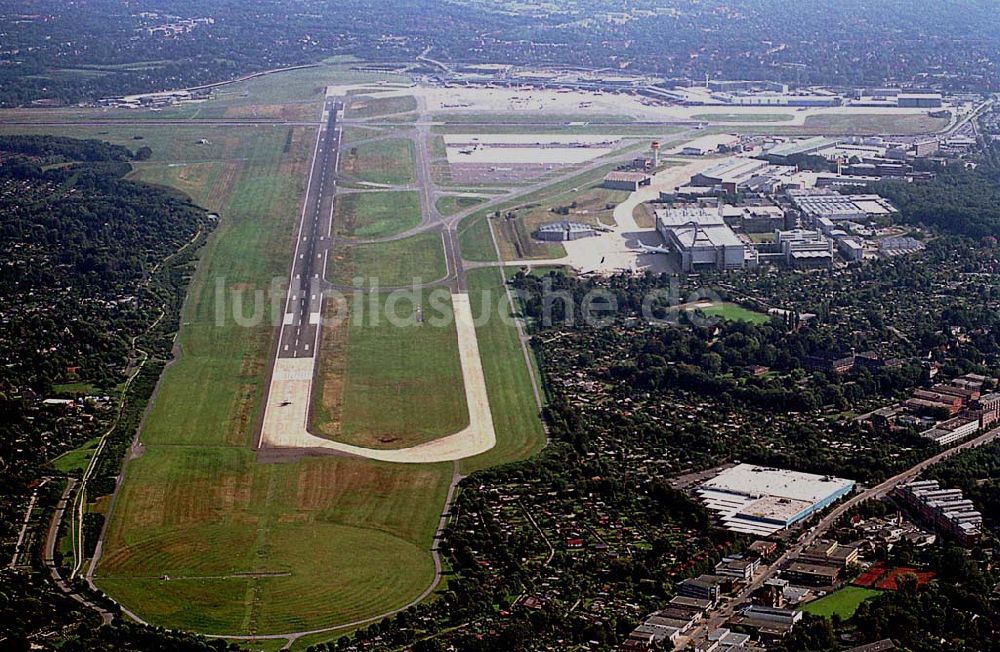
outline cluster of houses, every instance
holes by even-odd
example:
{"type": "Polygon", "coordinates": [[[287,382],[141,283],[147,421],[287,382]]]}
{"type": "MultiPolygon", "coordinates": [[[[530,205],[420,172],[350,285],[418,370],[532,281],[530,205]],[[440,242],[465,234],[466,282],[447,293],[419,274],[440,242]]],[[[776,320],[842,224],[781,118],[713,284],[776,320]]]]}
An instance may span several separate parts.
{"type": "MultiPolygon", "coordinates": [[[[804,550],[780,571],[780,576],[767,579],[762,586],[752,593],[748,602],[740,606],[724,625],[698,637],[698,650],[705,652],[726,652],[760,648],[783,638],[803,616],[803,612],[794,607],[822,592],[835,588],[859,561],[859,547],[820,539],[804,550]]],[[[624,651],[671,649],[684,642],[684,637],[721,605],[726,598],[750,584],[761,569],[762,560],[774,555],[778,548],[772,540],[757,540],[744,553],[723,557],[715,566],[714,571],[681,581],[676,586],[676,596],[662,609],[648,616],[631,633],[620,649],[624,651]]]]}

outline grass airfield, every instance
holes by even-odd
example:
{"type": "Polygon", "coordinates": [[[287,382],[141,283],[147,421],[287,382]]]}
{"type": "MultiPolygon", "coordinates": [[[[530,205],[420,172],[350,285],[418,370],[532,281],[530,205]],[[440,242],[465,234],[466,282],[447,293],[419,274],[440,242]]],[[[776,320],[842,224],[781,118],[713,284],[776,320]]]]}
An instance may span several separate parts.
{"type": "MultiPolygon", "coordinates": [[[[454,464],[397,465],[346,457],[305,457],[261,464],[251,448],[274,339],[274,325],[216,324],[217,295],[260,290],[268,301],[271,278],[286,276],[325,87],[332,84],[352,91],[342,153],[343,187],[362,191],[338,196],[334,237],[372,239],[399,235],[421,224],[421,199],[411,186],[417,183],[416,139],[425,137],[435,171],[445,170],[435,204],[442,215],[469,213],[456,229],[465,261],[497,262],[494,233],[504,260],[516,256],[518,235],[489,228],[495,210],[515,210],[534,224],[557,218],[550,210],[577,200],[575,220],[607,224],[610,205],[623,199],[592,186],[615,162],[608,156],[522,178],[454,181],[440,137],[449,134],[579,134],[622,137],[613,155],[642,150],[650,138],[689,139],[677,125],[629,124],[650,117],[609,96],[617,109],[581,108],[574,96],[542,103],[505,96],[512,111],[475,96],[472,107],[454,109],[443,89],[412,88],[404,76],[353,72],[347,63],[335,62],[223,86],[212,100],[155,111],[68,109],[0,112],[0,133],[49,133],[153,148],[153,157],[135,165],[134,178],[177,188],[223,217],[203,253],[183,311],[178,358],[164,373],[142,432],[143,453],[130,461],[109,524],[94,583],[143,619],[158,625],[215,634],[286,634],[341,626],[401,608],[422,594],[435,581],[431,544],[454,471],[465,474],[531,456],[546,442],[516,327],[501,319],[484,320],[475,327],[498,441],[495,449],[454,464]],[[434,125],[418,126],[419,115],[429,115],[434,125]],[[530,184],[549,184],[522,195],[530,184]]],[[[422,442],[461,427],[464,417],[450,331],[423,333],[383,326],[325,334],[321,389],[313,404],[315,424],[327,434],[365,445],[398,446],[401,432],[422,442]]],[[[383,286],[435,281],[448,273],[439,234],[423,232],[402,239],[375,243],[339,242],[330,259],[330,281],[351,286],[355,277],[378,276],[383,286]]],[[[726,107],[718,129],[771,133],[875,133],[900,117],[863,118],[843,113],[732,112],[726,107]]],[[[511,312],[499,269],[470,269],[466,281],[474,314],[511,312]]],[[[337,637],[337,631],[300,638],[296,647],[337,637]]],[[[934,127],[920,116],[906,117],[906,129],[934,127]]],[[[753,319],[726,306],[717,317],[753,319]]]]}

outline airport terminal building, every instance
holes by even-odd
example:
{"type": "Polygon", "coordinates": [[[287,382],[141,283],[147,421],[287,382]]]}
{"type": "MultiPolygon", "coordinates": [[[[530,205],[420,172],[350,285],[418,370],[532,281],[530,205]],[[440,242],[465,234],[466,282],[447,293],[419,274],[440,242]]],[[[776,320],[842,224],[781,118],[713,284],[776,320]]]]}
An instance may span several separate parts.
{"type": "Polygon", "coordinates": [[[851,492],[856,484],[853,480],[797,472],[748,464],[741,464],[725,470],[697,488],[697,495],[706,508],[716,513],[723,527],[731,531],[765,537],[786,528],[824,509],[851,492]]]}

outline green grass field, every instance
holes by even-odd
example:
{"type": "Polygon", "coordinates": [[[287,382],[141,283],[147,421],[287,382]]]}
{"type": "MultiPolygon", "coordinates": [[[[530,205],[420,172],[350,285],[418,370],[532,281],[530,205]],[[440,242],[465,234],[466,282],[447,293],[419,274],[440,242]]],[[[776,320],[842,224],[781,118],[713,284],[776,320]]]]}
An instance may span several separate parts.
{"type": "Polygon", "coordinates": [[[458,229],[460,248],[464,259],[475,261],[486,261],[491,262],[497,260],[496,250],[493,245],[489,223],[490,215],[486,213],[479,213],[462,220],[458,229]]]}
{"type": "Polygon", "coordinates": [[[788,114],[739,113],[705,113],[690,116],[692,119],[713,122],[782,122],[794,120],[794,115],[788,114]]]}
{"type": "Polygon", "coordinates": [[[336,234],[361,238],[380,238],[396,234],[419,225],[421,218],[421,210],[419,197],[416,191],[405,191],[368,192],[343,194],[337,199],[334,227],[336,234]]]}
{"type": "Polygon", "coordinates": [[[443,215],[452,215],[466,209],[471,208],[486,201],[486,199],[482,197],[458,196],[446,195],[440,197],[436,202],[436,209],[443,215]]]}
{"type": "Polygon", "coordinates": [[[804,128],[829,133],[847,135],[911,135],[935,132],[944,128],[949,122],[947,118],[933,118],[926,114],[903,114],[888,112],[886,113],[858,114],[847,114],[829,113],[809,116],[805,119],[804,128]]]}
{"type": "Polygon", "coordinates": [[[415,150],[413,142],[409,139],[394,138],[385,140],[363,143],[347,149],[342,155],[340,171],[345,175],[358,180],[376,184],[399,185],[409,184],[415,182],[415,150]]]}
{"type": "MultiPolygon", "coordinates": [[[[284,295],[269,288],[272,279],[286,274],[316,131],[305,127],[219,127],[194,124],[181,126],[0,127],[0,133],[27,132],[98,138],[155,150],[152,159],[136,165],[135,178],[175,187],[223,217],[204,249],[182,313],[178,359],[165,370],[142,431],[143,453],[130,462],[112,514],[95,582],[100,588],[153,624],[216,634],[276,633],[326,627],[376,615],[405,605],[429,586],[434,576],[430,547],[452,472],[452,464],[394,465],[338,456],[308,457],[273,465],[259,462],[251,446],[273,342],[274,323],[242,325],[233,318],[235,294],[250,300],[258,289],[267,303],[284,295]]],[[[388,330],[360,332],[343,359],[350,386],[343,395],[358,421],[443,424],[447,418],[467,420],[467,410],[440,388],[460,378],[454,349],[443,332],[400,338],[388,330]],[[375,352],[387,352],[396,367],[372,368],[375,352]],[[420,396],[417,408],[437,414],[403,415],[402,411],[420,396]],[[433,384],[434,398],[418,388],[433,384]]],[[[461,463],[464,473],[527,457],[544,445],[544,435],[514,326],[493,318],[476,326],[499,441],[495,450],[461,463]]],[[[346,248],[330,266],[339,275],[378,275],[383,285],[408,283],[413,275],[439,279],[447,272],[439,233],[425,233],[405,240],[346,248]]],[[[333,65],[231,86],[211,110],[251,107],[244,112],[271,111],[262,104],[299,103],[311,111],[321,99],[324,84],[350,77],[331,75],[333,65]]],[[[488,295],[494,310],[509,314],[498,271],[477,269],[468,275],[475,314],[488,295]]],[[[397,138],[394,148],[366,155],[375,176],[401,175],[397,157],[412,172],[412,143],[397,138]]],[[[461,245],[484,255],[493,248],[484,221],[463,223],[461,245]]],[[[75,465],[87,455],[85,448],[64,456],[58,464],[75,465]]],[[[380,224],[379,211],[368,205],[371,226],[380,224]]],[[[245,317],[254,312],[249,303],[241,308],[245,317]]]]}
{"type": "Polygon", "coordinates": [[[861,603],[880,594],[880,591],[857,586],[846,586],[805,605],[801,608],[804,612],[823,617],[830,617],[835,614],[846,620],[853,615],[861,603]]]}
{"type": "Polygon", "coordinates": [[[89,463],[96,449],[99,439],[95,438],[86,442],[78,448],[68,451],[50,461],[49,465],[63,473],[71,473],[78,469],[83,470],[89,463]]]}
{"type": "Polygon", "coordinates": [[[763,323],[767,323],[770,319],[769,315],[749,310],[733,303],[723,302],[697,309],[709,317],[718,317],[724,320],[733,321],[744,321],[756,324],[763,323]]]}
{"type": "MultiPolygon", "coordinates": [[[[257,463],[250,446],[273,334],[272,325],[241,327],[231,317],[216,323],[217,293],[267,289],[271,278],[286,273],[297,211],[287,209],[300,203],[315,132],[302,129],[287,152],[285,129],[247,131],[240,148],[248,153],[219,202],[223,220],[207,245],[184,310],[179,340],[183,356],[166,370],[143,431],[144,455],[131,462],[112,519],[95,582],[104,590],[155,624],[214,633],[280,632],[338,624],[402,606],[430,584],[433,574],[429,547],[450,477],[450,466],[400,467],[330,456],[274,465],[257,463]]],[[[179,181],[168,164],[139,172],[169,183],[179,181]]],[[[214,185],[209,174],[191,183],[192,187],[214,185]]]]}
{"type": "Polygon", "coordinates": [[[450,465],[428,465],[415,468],[340,457],[309,458],[290,464],[258,464],[248,447],[182,447],[150,446],[144,455],[131,463],[99,571],[98,586],[134,608],[142,616],[160,625],[214,633],[287,632],[346,622],[401,606],[430,584],[434,573],[428,548],[450,477],[450,465]]]}
{"type": "Polygon", "coordinates": [[[360,141],[385,135],[386,131],[379,129],[350,125],[343,127],[341,145],[346,146],[360,141]]]}
{"type": "Polygon", "coordinates": [[[502,125],[507,124],[525,124],[534,125],[541,124],[557,126],[563,126],[567,123],[597,124],[608,123],[626,123],[635,121],[634,117],[623,114],[619,115],[609,114],[605,115],[587,114],[557,114],[542,112],[525,111],[513,113],[494,113],[480,112],[458,113],[440,113],[433,116],[436,121],[454,124],[483,124],[498,123],[502,125]]]}
{"type": "Polygon", "coordinates": [[[376,448],[399,448],[416,445],[457,431],[468,425],[468,414],[449,293],[441,287],[434,301],[427,292],[417,296],[379,295],[366,300],[361,311],[353,311],[347,323],[327,326],[321,351],[320,371],[313,394],[314,432],[345,443],[376,448]]]}
{"type": "Polygon", "coordinates": [[[462,473],[466,474],[495,465],[526,458],[539,451],[545,445],[545,434],[531,387],[529,370],[525,363],[518,338],[518,332],[510,317],[512,313],[499,271],[495,269],[481,269],[467,272],[467,284],[473,313],[477,321],[476,332],[485,374],[492,415],[497,435],[497,447],[487,452],[461,462],[462,473]],[[491,315],[489,319],[481,319],[488,311],[491,315]]]}
{"type": "Polygon", "coordinates": [[[405,239],[371,244],[341,244],[335,247],[330,264],[329,280],[337,285],[354,286],[357,279],[362,279],[362,287],[396,287],[410,285],[415,279],[424,284],[444,278],[447,274],[445,256],[440,234],[433,232],[425,232],[405,239]]]}
{"type": "Polygon", "coordinates": [[[417,107],[416,98],[408,95],[383,97],[373,96],[356,96],[350,100],[345,111],[345,118],[370,118],[415,111],[417,107]]]}

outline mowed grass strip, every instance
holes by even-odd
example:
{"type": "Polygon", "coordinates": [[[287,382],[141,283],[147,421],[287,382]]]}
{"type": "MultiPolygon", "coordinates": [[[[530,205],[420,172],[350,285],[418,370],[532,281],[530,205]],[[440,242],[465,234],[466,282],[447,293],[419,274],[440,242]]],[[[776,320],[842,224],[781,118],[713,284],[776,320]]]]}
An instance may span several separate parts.
{"type": "Polygon", "coordinates": [[[335,234],[363,238],[380,238],[393,235],[419,225],[421,218],[420,200],[416,191],[388,191],[384,192],[363,192],[342,194],[337,198],[334,222],[335,234]]]}
{"type": "Polygon", "coordinates": [[[416,179],[415,166],[415,147],[411,140],[404,138],[390,138],[390,139],[367,142],[349,147],[342,155],[339,170],[341,174],[359,181],[387,185],[404,185],[414,183],[416,179]]]}
{"type": "Polygon", "coordinates": [[[802,611],[819,616],[830,617],[836,614],[845,620],[853,616],[855,612],[862,602],[877,596],[882,592],[876,590],[862,587],[846,586],[801,607],[802,611]]]}
{"type": "Polygon", "coordinates": [[[490,214],[480,212],[463,220],[458,227],[459,241],[463,259],[473,261],[485,261],[492,262],[497,260],[497,256],[490,231],[490,214]]]}
{"type": "Polygon", "coordinates": [[[270,319],[271,303],[282,294],[280,287],[272,288],[272,279],[286,275],[296,217],[314,137],[313,130],[303,130],[296,135],[291,153],[284,157],[285,135],[284,130],[266,132],[258,137],[257,154],[242,164],[242,170],[222,211],[223,218],[203,252],[204,265],[192,284],[182,315],[184,326],[177,336],[182,356],[165,370],[142,437],[145,444],[248,445],[251,441],[256,404],[263,390],[265,365],[274,325],[270,319]],[[191,392],[193,379],[200,391],[191,392]]]}
{"type": "Polygon", "coordinates": [[[468,425],[468,412],[450,295],[444,287],[418,295],[394,296],[390,294],[370,296],[345,324],[326,326],[321,357],[321,373],[342,367],[342,378],[320,376],[314,394],[325,404],[313,411],[316,416],[332,413],[339,406],[339,418],[336,424],[313,422],[317,432],[338,441],[373,448],[401,448],[417,445],[458,431],[468,425]],[[347,347],[341,345],[344,333],[341,329],[346,329],[347,347]],[[341,361],[326,360],[330,355],[342,357],[341,361]]]}
{"type": "Polygon", "coordinates": [[[949,118],[935,118],[923,113],[908,113],[904,114],[889,112],[868,114],[848,113],[828,113],[806,116],[804,123],[805,129],[840,135],[878,135],[883,134],[910,135],[936,132],[946,127],[949,122],[949,118]]]}
{"type": "Polygon", "coordinates": [[[415,111],[417,107],[416,97],[409,95],[405,95],[382,97],[360,95],[350,99],[345,110],[345,118],[368,118],[415,111]]]}
{"type": "Polygon", "coordinates": [[[414,467],[332,456],[306,459],[288,464],[259,464],[248,448],[153,447],[129,467],[129,474],[96,583],[155,624],[218,634],[273,633],[330,626],[381,613],[408,603],[433,581],[433,565],[429,547],[451,475],[449,464],[414,467]]]}
{"type": "Polygon", "coordinates": [[[708,113],[691,115],[691,119],[712,122],[781,122],[794,120],[794,115],[785,113],[779,114],[753,113],[708,113]]]}
{"type": "Polygon", "coordinates": [[[522,352],[517,329],[512,320],[512,312],[498,269],[479,269],[468,272],[466,280],[473,313],[476,319],[476,331],[497,439],[497,446],[489,451],[461,462],[462,474],[468,474],[481,469],[527,458],[540,450],[545,444],[545,433],[532,389],[529,371],[522,352]]]}
{"type": "MultiPolygon", "coordinates": [[[[178,341],[183,355],[165,371],[142,433],[144,455],[131,461],[112,516],[95,582],[110,594],[155,624],[211,633],[236,634],[275,632],[288,624],[307,629],[330,626],[396,608],[420,593],[434,573],[428,551],[451,476],[451,465],[403,466],[333,456],[262,465],[249,447],[271,350],[272,322],[253,319],[253,291],[259,290],[266,305],[271,278],[285,276],[315,132],[298,128],[289,148],[285,129],[243,130],[239,149],[248,153],[227,193],[220,199],[222,221],[205,248],[185,306],[178,341]],[[308,554],[293,541],[314,525],[322,535],[309,539],[308,554]],[[234,293],[247,299],[234,320],[234,293]],[[361,562],[379,571],[367,574],[356,566],[361,562]],[[392,569],[395,576],[386,579],[381,569],[392,569]]],[[[179,177],[160,169],[155,172],[167,183],[179,182],[179,177]]]]}
{"type": "Polygon", "coordinates": [[[249,578],[204,579],[203,580],[146,578],[101,579],[97,583],[101,590],[112,596],[147,621],[163,627],[201,632],[237,633],[238,629],[231,629],[246,619],[245,600],[252,582],[249,578]]]}
{"type": "Polygon", "coordinates": [[[364,287],[394,287],[411,285],[415,279],[420,283],[431,283],[447,276],[447,268],[441,235],[436,232],[426,232],[407,238],[380,243],[360,244],[340,244],[335,247],[328,268],[328,278],[333,283],[346,286],[357,285],[356,280],[364,287]]]}
{"type": "Polygon", "coordinates": [[[480,204],[487,200],[482,197],[445,195],[439,198],[436,203],[437,210],[444,215],[451,215],[480,204]]]}

